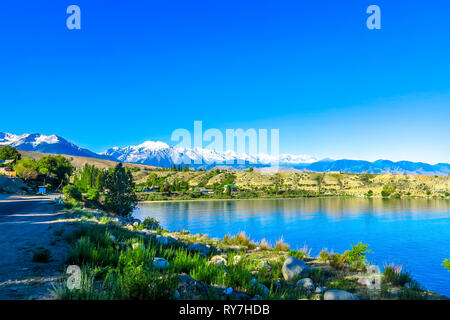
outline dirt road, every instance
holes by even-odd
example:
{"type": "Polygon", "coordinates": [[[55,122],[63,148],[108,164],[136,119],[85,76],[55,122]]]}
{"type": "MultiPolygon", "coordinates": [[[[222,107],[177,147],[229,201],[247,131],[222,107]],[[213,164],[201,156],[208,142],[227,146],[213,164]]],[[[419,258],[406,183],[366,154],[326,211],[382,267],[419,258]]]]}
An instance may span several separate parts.
{"type": "Polygon", "coordinates": [[[61,274],[68,248],[67,244],[62,237],[68,227],[57,219],[62,215],[51,202],[52,197],[38,196],[12,196],[0,195],[0,299],[44,299],[49,298],[49,290],[61,274]],[[33,251],[40,246],[51,251],[51,260],[46,263],[32,262],[33,251]]]}

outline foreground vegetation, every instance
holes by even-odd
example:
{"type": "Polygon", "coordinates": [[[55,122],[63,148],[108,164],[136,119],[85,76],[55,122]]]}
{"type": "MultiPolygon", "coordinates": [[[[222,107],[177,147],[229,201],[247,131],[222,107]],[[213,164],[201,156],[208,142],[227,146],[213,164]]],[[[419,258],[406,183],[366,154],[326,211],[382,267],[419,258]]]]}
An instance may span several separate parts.
{"type": "Polygon", "coordinates": [[[307,247],[297,250],[292,249],[281,239],[272,246],[265,240],[254,242],[243,232],[236,235],[227,235],[222,239],[212,239],[203,234],[191,235],[188,231],[174,233],[161,229],[158,222],[150,218],[142,222],[135,219],[110,216],[104,213],[87,209],[69,209],[65,218],[72,227],[59,233],[61,238],[70,243],[67,264],[81,266],[81,280],[79,289],[68,289],[65,278],[51,293],[57,299],[279,299],[324,299],[328,290],[346,290],[361,299],[435,299],[440,297],[424,290],[400,266],[390,265],[385,267],[384,273],[379,274],[374,267],[367,264],[366,255],[370,251],[367,245],[359,243],[340,254],[322,250],[318,257],[311,257],[307,247]],[[305,262],[311,269],[308,275],[297,276],[287,279],[282,268],[289,256],[305,262]]]}

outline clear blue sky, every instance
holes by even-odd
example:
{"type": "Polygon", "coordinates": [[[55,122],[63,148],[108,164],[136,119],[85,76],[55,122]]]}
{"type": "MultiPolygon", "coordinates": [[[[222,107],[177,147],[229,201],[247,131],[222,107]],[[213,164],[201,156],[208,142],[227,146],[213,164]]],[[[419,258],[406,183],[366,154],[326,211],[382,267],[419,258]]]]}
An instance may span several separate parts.
{"type": "Polygon", "coordinates": [[[35,132],[60,135],[97,153],[108,147],[135,144],[148,140],[170,141],[171,132],[177,128],[192,129],[194,120],[202,120],[205,128],[280,128],[280,152],[337,158],[409,160],[431,162],[450,162],[450,34],[450,1],[375,0],[367,1],[234,0],[96,1],[10,1],[0,8],[0,107],[0,131],[16,133],[35,132]],[[66,7],[71,4],[80,5],[82,15],[81,30],[71,31],[66,28],[66,7]],[[381,6],[382,30],[366,29],[366,9],[371,3],[381,6]]]}

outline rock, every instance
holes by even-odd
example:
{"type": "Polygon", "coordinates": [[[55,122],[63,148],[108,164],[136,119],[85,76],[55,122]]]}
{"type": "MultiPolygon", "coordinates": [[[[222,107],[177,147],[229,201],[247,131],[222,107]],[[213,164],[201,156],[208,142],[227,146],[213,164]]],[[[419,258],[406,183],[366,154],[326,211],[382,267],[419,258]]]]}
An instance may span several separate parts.
{"type": "Polygon", "coordinates": [[[370,274],[380,274],[380,270],[379,266],[375,265],[371,265],[367,266],[367,273],[370,274]]]}
{"type": "Polygon", "coordinates": [[[213,264],[217,266],[221,266],[226,265],[227,261],[225,258],[219,255],[215,255],[217,256],[213,256],[209,262],[209,264],[213,264]]]}
{"type": "Polygon", "coordinates": [[[303,278],[305,279],[299,279],[301,280],[297,281],[296,286],[305,288],[306,289],[310,291],[313,291],[315,288],[315,286],[312,279],[308,278],[303,278]]]}
{"type": "Polygon", "coordinates": [[[169,263],[163,258],[156,257],[155,259],[154,257],[153,263],[154,267],[161,270],[165,269],[169,267],[169,263]]]}
{"type": "Polygon", "coordinates": [[[256,276],[257,276],[259,272],[255,270],[256,271],[251,271],[251,275],[256,276]]]}
{"type": "Polygon", "coordinates": [[[181,300],[198,300],[204,298],[208,295],[210,287],[205,283],[196,280],[188,275],[184,274],[179,276],[178,292],[179,292],[181,300]]]}
{"type": "Polygon", "coordinates": [[[270,290],[263,284],[259,284],[258,286],[261,291],[262,292],[264,296],[269,294],[270,292],[270,290]]]}
{"type": "Polygon", "coordinates": [[[179,291],[177,290],[175,290],[174,293],[174,299],[179,300],[181,299],[181,296],[179,291]]]}
{"type": "Polygon", "coordinates": [[[195,251],[199,252],[200,256],[205,257],[203,256],[207,256],[210,252],[210,247],[207,245],[200,243],[196,243],[189,245],[188,249],[191,251],[195,251]]]}
{"type": "Polygon", "coordinates": [[[260,295],[256,295],[250,300],[262,300],[262,297],[260,295]]]}
{"type": "Polygon", "coordinates": [[[369,290],[380,289],[381,287],[381,277],[379,276],[377,277],[363,277],[358,279],[358,284],[366,286],[369,290]]]}
{"type": "Polygon", "coordinates": [[[306,277],[310,275],[311,273],[311,268],[302,261],[294,257],[288,256],[290,257],[287,257],[282,267],[282,272],[283,276],[286,281],[292,280],[293,278],[300,277],[306,277]]]}
{"type": "Polygon", "coordinates": [[[261,295],[267,295],[271,292],[270,291],[265,285],[258,283],[257,279],[252,279],[251,284],[253,286],[257,286],[258,290],[263,294],[261,295]]]}
{"type": "Polygon", "coordinates": [[[316,287],[314,292],[317,293],[323,293],[325,291],[323,287],[319,286],[316,287]]]}
{"type": "Polygon", "coordinates": [[[359,300],[359,298],[355,295],[349,292],[341,290],[329,290],[325,292],[324,296],[324,300],[359,300]]]}
{"type": "Polygon", "coordinates": [[[156,230],[144,229],[143,230],[139,232],[149,235],[156,235],[159,233],[156,230]]]}
{"type": "Polygon", "coordinates": [[[160,244],[163,245],[167,245],[168,243],[168,239],[165,237],[161,235],[157,235],[156,237],[156,241],[160,244]]]}

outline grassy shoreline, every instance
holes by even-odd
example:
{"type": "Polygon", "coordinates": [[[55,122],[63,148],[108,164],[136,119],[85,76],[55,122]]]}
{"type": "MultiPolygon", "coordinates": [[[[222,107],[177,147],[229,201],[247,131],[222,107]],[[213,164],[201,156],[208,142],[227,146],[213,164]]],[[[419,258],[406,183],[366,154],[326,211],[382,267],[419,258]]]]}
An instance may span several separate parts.
{"type": "Polygon", "coordinates": [[[311,257],[307,247],[294,251],[281,239],[272,247],[264,240],[255,243],[243,233],[212,239],[203,234],[191,234],[187,231],[171,232],[160,227],[156,221],[149,222],[112,216],[98,210],[80,209],[66,211],[65,219],[69,219],[74,231],[63,233],[60,237],[71,244],[67,264],[80,265],[82,272],[82,287],[78,290],[68,290],[62,282],[53,292],[54,298],[61,299],[249,299],[301,299],[324,300],[327,290],[344,290],[364,300],[381,299],[395,300],[402,299],[443,299],[444,297],[425,290],[406,273],[392,265],[390,275],[367,272],[371,267],[366,263],[364,245],[360,244],[342,254],[322,251],[319,257],[311,257]],[[299,259],[310,269],[307,280],[302,280],[306,275],[286,279],[283,269],[288,257],[299,259]],[[302,285],[302,281],[312,281],[315,290],[302,285]],[[371,281],[377,280],[380,285],[376,289],[371,281]]]}

